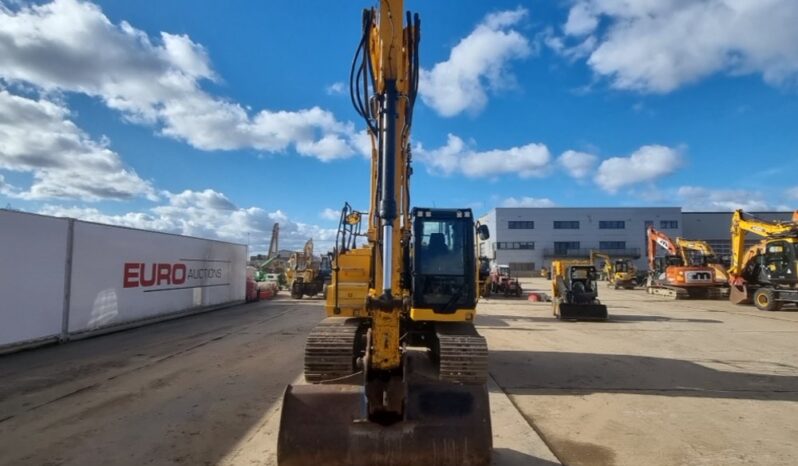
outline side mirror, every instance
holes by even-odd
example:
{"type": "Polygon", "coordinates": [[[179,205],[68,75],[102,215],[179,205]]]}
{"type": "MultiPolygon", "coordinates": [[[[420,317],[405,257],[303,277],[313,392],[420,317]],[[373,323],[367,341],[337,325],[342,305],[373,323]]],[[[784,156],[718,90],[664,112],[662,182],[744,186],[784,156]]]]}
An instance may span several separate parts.
{"type": "Polygon", "coordinates": [[[482,225],[482,224],[477,227],[477,232],[479,236],[480,240],[484,241],[489,240],[490,236],[489,230],[487,225],[482,225]]]}

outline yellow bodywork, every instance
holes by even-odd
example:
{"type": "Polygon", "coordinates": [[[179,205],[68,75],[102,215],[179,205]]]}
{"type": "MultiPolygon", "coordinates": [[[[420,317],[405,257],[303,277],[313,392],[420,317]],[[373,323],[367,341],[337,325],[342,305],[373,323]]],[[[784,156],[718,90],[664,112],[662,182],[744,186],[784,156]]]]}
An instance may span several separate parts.
{"type": "MultiPolygon", "coordinates": [[[[395,140],[394,189],[397,215],[392,224],[393,233],[390,238],[382,238],[379,214],[379,189],[380,169],[377,136],[368,131],[372,145],[371,160],[371,192],[366,234],[369,242],[367,246],[341,252],[334,258],[332,280],[327,289],[326,316],[369,317],[372,322],[372,367],[379,369],[395,369],[401,364],[400,323],[403,316],[415,321],[470,322],[474,317],[475,309],[461,309],[449,314],[436,313],[429,309],[406,309],[400,303],[409,298],[410,290],[402,287],[401,277],[404,271],[403,246],[411,237],[411,225],[408,186],[408,151],[410,131],[400,131],[395,140]],[[392,250],[390,266],[392,270],[391,291],[397,303],[392,309],[369,309],[367,302],[383,295],[383,254],[375,248],[384,241],[390,241],[392,250]]],[[[403,25],[403,2],[399,0],[381,0],[378,19],[372,26],[368,36],[372,67],[377,93],[383,92],[389,80],[394,80],[399,97],[396,102],[396,128],[405,128],[409,109],[407,95],[411,78],[408,73],[409,68],[408,43],[418,32],[410,25],[403,25]]],[[[360,222],[359,214],[356,218],[346,218],[346,222],[360,222]]]]}
{"type": "Polygon", "coordinates": [[[752,258],[756,256],[758,251],[763,250],[769,241],[778,237],[779,240],[794,244],[798,243],[798,239],[794,236],[788,237],[783,236],[793,234],[798,228],[798,211],[794,212],[792,222],[764,221],[766,220],[744,218],[743,211],[738,209],[733,213],[731,225],[731,241],[732,259],[728,274],[732,280],[741,275],[747,264],[752,258]],[[746,250],[745,245],[746,234],[750,232],[766,239],[746,250]]]}
{"type": "Polygon", "coordinates": [[[332,281],[328,287],[325,309],[328,317],[365,317],[369,315],[366,309],[366,299],[369,295],[369,278],[371,274],[371,264],[372,246],[367,245],[338,254],[332,265],[335,272],[332,277],[332,281]]]}
{"type": "Polygon", "coordinates": [[[469,322],[473,321],[476,312],[475,309],[459,309],[452,313],[444,314],[435,312],[431,309],[419,308],[411,308],[410,313],[410,318],[415,321],[427,321],[450,322],[469,322]]]}
{"type": "Polygon", "coordinates": [[[627,261],[627,271],[620,271],[616,269],[614,260],[608,255],[592,250],[590,253],[590,263],[595,264],[597,259],[602,259],[604,262],[604,266],[602,267],[602,271],[606,277],[610,285],[615,285],[624,283],[628,283],[636,279],[636,267],[629,261],[627,261]]]}
{"type": "MultiPolygon", "coordinates": [[[[706,241],[700,240],[689,240],[679,237],[675,240],[684,264],[689,266],[690,262],[689,251],[695,251],[705,258],[716,257],[715,253],[711,246],[706,241]]],[[[724,283],[728,282],[729,277],[728,272],[725,266],[718,262],[708,262],[706,265],[714,269],[716,281],[724,283]]]]}
{"type": "Polygon", "coordinates": [[[573,260],[556,260],[552,261],[551,276],[552,298],[561,297],[562,290],[559,289],[558,284],[558,277],[564,277],[566,268],[570,265],[593,265],[593,261],[588,261],[575,259],[573,260]]]}

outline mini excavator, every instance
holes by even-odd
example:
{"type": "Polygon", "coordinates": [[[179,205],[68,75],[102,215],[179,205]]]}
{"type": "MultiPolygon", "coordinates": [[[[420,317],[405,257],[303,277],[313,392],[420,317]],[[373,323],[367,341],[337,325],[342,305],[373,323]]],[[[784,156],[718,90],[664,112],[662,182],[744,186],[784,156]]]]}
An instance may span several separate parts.
{"type": "Polygon", "coordinates": [[[410,132],[419,78],[420,21],[418,15],[404,14],[402,0],[379,0],[379,8],[363,10],[362,34],[350,72],[350,94],[356,111],[365,121],[372,144],[370,205],[367,213],[356,211],[346,204],[342,210],[333,258],[332,276],[326,299],[326,317],[307,336],[304,359],[305,384],[288,386],[283,399],[277,453],[279,466],[329,466],[490,465],[492,438],[487,387],[487,343],[474,327],[478,291],[478,258],[475,238],[488,239],[488,228],[475,222],[470,209],[410,208],[410,179],[411,173],[410,132]]]}
{"type": "Polygon", "coordinates": [[[622,288],[625,289],[634,289],[637,284],[636,274],[637,270],[631,260],[618,258],[612,259],[609,255],[591,250],[590,255],[590,262],[595,265],[598,258],[604,261],[602,270],[607,280],[607,285],[616,289],[622,288]]]}

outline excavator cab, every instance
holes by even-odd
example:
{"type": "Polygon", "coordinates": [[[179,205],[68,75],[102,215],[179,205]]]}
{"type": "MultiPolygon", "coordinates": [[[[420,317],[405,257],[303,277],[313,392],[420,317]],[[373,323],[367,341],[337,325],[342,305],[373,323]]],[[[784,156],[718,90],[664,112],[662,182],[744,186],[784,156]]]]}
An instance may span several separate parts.
{"type": "Polygon", "coordinates": [[[795,262],[798,260],[798,243],[794,243],[786,241],[774,241],[767,244],[764,254],[761,254],[757,259],[757,265],[756,269],[758,273],[757,281],[761,283],[777,285],[794,285],[798,279],[798,263],[795,262]]]}
{"type": "Polygon", "coordinates": [[[432,309],[434,313],[450,314],[458,309],[475,308],[477,297],[477,282],[474,249],[474,223],[470,209],[427,209],[417,208],[412,211],[413,224],[412,265],[408,269],[412,276],[412,308],[432,309]]]}

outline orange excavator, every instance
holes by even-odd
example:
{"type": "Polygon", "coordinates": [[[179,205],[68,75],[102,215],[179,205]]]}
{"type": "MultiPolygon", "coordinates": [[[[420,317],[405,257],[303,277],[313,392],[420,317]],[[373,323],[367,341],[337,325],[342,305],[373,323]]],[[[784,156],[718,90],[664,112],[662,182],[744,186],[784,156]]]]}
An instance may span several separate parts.
{"type": "Polygon", "coordinates": [[[687,299],[718,298],[726,295],[727,289],[715,280],[715,271],[712,267],[704,265],[693,265],[686,263],[679,247],[665,234],[649,226],[647,230],[648,246],[648,259],[649,273],[647,285],[648,293],[666,296],[675,299],[687,299]],[[656,255],[658,247],[664,249],[666,253],[663,257],[656,255]]]}

